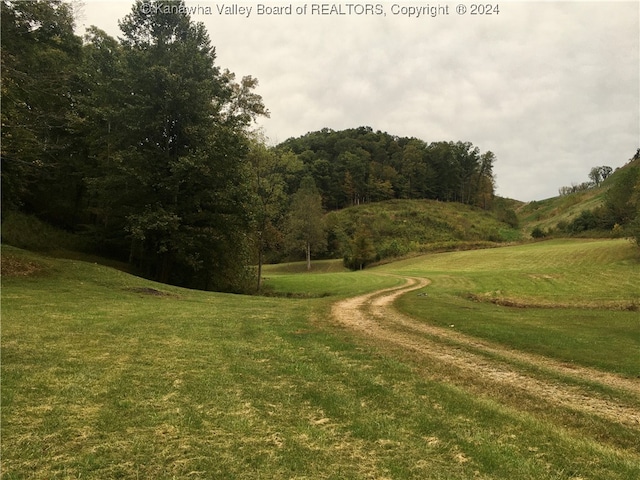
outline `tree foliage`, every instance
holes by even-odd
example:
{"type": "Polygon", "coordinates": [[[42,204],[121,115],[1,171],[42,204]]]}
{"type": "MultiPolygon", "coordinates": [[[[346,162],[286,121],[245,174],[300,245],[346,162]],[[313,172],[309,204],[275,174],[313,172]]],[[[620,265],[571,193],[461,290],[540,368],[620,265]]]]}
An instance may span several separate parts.
{"type": "Polygon", "coordinates": [[[359,225],[353,236],[348,243],[348,248],[344,255],[344,265],[353,270],[361,270],[365,268],[365,266],[377,260],[378,255],[372,240],[372,232],[367,229],[364,225],[359,225]]]}
{"type": "Polygon", "coordinates": [[[3,128],[3,202],[28,209],[61,226],[90,233],[103,253],[126,258],[144,274],[159,281],[206,289],[238,290],[243,282],[250,253],[250,233],[252,224],[247,132],[255,117],[269,114],[255,90],[258,81],[249,76],[236,83],[234,74],[215,65],[216,54],[203,24],[192,22],[182,1],[136,1],[130,13],[119,23],[123,36],[117,41],[93,26],[87,33],[84,44],[73,34],[73,16],[67,5],[57,0],[46,2],[2,2],[3,128]]]}
{"type": "Polygon", "coordinates": [[[640,178],[640,166],[630,166],[619,173],[616,183],[609,188],[605,195],[605,207],[607,215],[611,222],[621,224],[626,224],[632,221],[640,211],[636,187],[640,178]]]}
{"type": "Polygon", "coordinates": [[[561,186],[558,191],[561,196],[588,190],[594,187],[599,187],[605,179],[606,180],[613,173],[613,169],[609,166],[595,166],[597,167],[592,167],[588,175],[590,181],[579,183],[573,183],[569,186],[561,186]]]}
{"type": "Polygon", "coordinates": [[[1,1],[1,20],[2,148],[2,209],[21,207],[28,211],[46,210],[49,215],[62,222],[69,220],[65,212],[73,212],[79,187],[75,168],[80,161],[74,148],[71,120],[75,113],[78,90],[77,61],[81,53],[81,41],[74,33],[73,13],[69,5],[60,0],[45,1],[1,1]]]}
{"type": "Polygon", "coordinates": [[[289,250],[304,252],[307,264],[307,270],[311,270],[311,254],[324,251],[327,244],[327,235],[324,223],[322,203],[322,199],[311,176],[303,179],[299,189],[292,197],[287,226],[289,250]]]}
{"type": "Polygon", "coordinates": [[[266,249],[278,250],[282,245],[283,240],[277,225],[282,224],[287,204],[287,185],[292,182],[298,172],[302,169],[302,165],[298,158],[290,152],[277,152],[266,147],[264,139],[257,138],[252,142],[248,157],[251,173],[251,183],[254,203],[253,207],[255,227],[255,246],[257,257],[257,290],[260,291],[262,279],[262,268],[266,249]]]}
{"type": "Polygon", "coordinates": [[[417,138],[399,137],[380,131],[374,132],[369,126],[339,131],[325,129],[283,142],[278,148],[290,150],[300,157],[305,166],[306,171],[314,180],[322,196],[325,208],[332,210],[363,203],[399,198],[418,199],[422,198],[461,202],[487,209],[491,207],[495,190],[493,168],[496,158],[492,152],[481,153],[479,149],[469,142],[436,142],[430,144],[417,138]]]}

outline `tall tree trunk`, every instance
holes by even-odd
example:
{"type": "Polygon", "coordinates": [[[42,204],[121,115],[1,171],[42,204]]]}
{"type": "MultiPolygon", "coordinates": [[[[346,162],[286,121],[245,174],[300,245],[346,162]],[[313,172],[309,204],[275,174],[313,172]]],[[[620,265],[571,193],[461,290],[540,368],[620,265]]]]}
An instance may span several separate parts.
{"type": "Polygon", "coordinates": [[[307,271],[310,271],[311,269],[311,247],[310,242],[307,242],[306,245],[306,253],[307,267],[307,271]]]}
{"type": "Polygon", "coordinates": [[[257,292],[259,293],[261,290],[262,276],[263,252],[263,245],[262,236],[260,235],[259,243],[258,248],[258,260],[257,283],[257,292]]]}

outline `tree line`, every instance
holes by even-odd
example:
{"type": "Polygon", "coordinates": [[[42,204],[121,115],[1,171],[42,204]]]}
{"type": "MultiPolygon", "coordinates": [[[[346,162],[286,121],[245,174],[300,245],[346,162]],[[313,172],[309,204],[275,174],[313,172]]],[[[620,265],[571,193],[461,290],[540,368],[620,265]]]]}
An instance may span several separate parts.
{"type": "Polygon", "coordinates": [[[483,153],[469,142],[425,142],[416,138],[400,137],[363,127],[338,132],[325,128],[271,147],[254,131],[256,118],[270,114],[256,90],[257,80],[249,75],[241,79],[216,64],[216,51],[204,26],[191,20],[182,0],[135,1],[129,14],[119,21],[121,35],[115,39],[96,27],[89,28],[84,36],[75,35],[72,6],[62,0],[1,1],[2,145],[2,212],[19,211],[34,215],[54,225],[87,238],[95,253],[126,261],[142,275],[163,282],[210,290],[241,291],[251,288],[257,274],[249,265],[261,265],[266,251],[296,251],[308,258],[327,241],[318,225],[325,210],[396,198],[425,198],[461,202],[489,209],[494,196],[493,152],[483,153]],[[149,8],[149,4],[170,5],[175,8],[149,8]]]}
{"type": "Polygon", "coordinates": [[[296,138],[289,139],[277,146],[279,151],[291,151],[302,161],[306,173],[312,177],[322,196],[325,208],[333,210],[363,203],[394,199],[432,199],[465,203],[487,209],[491,208],[495,187],[493,168],[496,158],[492,152],[481,153],[480,149],[469,142],[438,142],[428,143],[417,138],[396,136],[367,127],[335,131],[327,128],[296,138]]]}
{"type": "Polygon", "coordinates": [[[613,169],[609,166],[596,166],[591,169],[589,173],[589,181],[580,183],[580,184],[573,183],[569,186],[563,186],[559,188],[559,195],[564,196],[583,191],[596,187],[599,187],[603,181],[607,179],[613,173],[613,169]]]}
{"type": "MultiPolygon", "coordinates": [[[[249,131],[256,116],[269,114],[254,89],[258,81],[249,76],[237,81],[232,73],[217,66],[215,50],[203,25],[191,21],[184,8],[154,9],[141,0],[135,2],[130,13],[119,22],[122,35],[117,39],[92,26],[82,39],[74,33],[74,18],[70,5],[60,0],[26,2],[2,1],[2,209],[19,209],[36,215],[56,225],[91,237],[98,253],[125,259],[143,274],[159,281],[200,288],[236,290],[250,258],[252,214],[248,161],[249,131]]],[[[181,7],[183,1],[161,2],[181,7]]]]}

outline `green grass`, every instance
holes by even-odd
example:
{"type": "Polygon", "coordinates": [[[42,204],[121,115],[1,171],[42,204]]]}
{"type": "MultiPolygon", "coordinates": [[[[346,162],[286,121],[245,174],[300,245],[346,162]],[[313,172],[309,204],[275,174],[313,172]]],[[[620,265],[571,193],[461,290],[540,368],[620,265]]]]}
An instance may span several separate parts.
{"type": "Polygon", "coordinates": [[[626,240],[557,240],[489,250],[438,254],[385,266],[383,270],[401,274],[427,277],[433,282],[426,290],[427,296],[407,295],[400,299],[398,306],[410,315],[441,326],[453,325],[462,332],[494,341],[513,348],[620,373],[632,377],[640,375],[640,250],[626,240]]]}
{"type": "Polygon", "coordinates": [[[81,236],[56,228],[38,219],[37,217],[13,211],[8,211],[3,213],[2,218],[2,241],[4,245],[9,244],[17,247],[35,251],[45,252],[58,251],[62,250],[67,251],[83,251],[89,249],[89,241],[81,236]]]}
{"type": "Polygon", "coordinates": [[[332,259],[330,260],[313,260],[311,264],[311,270],[307,272],[307,266],[306,262],[295,262],[263,265],[263,274],[267,275],[274,274],[311,273],[309,274],[324,273],[331,273],[348,272],[349,270],[343,265],[343,261],[338,259],[332,259]]]}
{"type": "Polygon", "coordinates": [[[352,296],[375,290],[403,284],[403,280],[397,277],[378,275],[372,275],[367,272],[358,271],[354,272],[327,273],[317,274],[310,273],[294,274],[272,273],[265,271],[264,283],[267,294],[271,293],[311,298],[318,297],[339,297],[352,296]]]}
{"type": "Polygon", "coordinates": [[[432,200],[390,200],[382,202],[364,204],[329,213],[326,217],[328,227],[336,236],[338,242],[344,242],[343,236],[352,237],[358,228],[365,226],[380,258],[393,258],[432,250],[451,250],[463,248],[476,248],[480,246],[491,246],[504,242],[518,241],[521,236],[519,231],[498,220],[493,212],[470,206],[452,202],[440,202],[432,200]]]}
{"type": "MultiPolygon", "coordinates": [[[[2,479],[130,478],[181,479],[380,478],[409,479],[634,479],[640,477],[640,452],[576,427],[568,427],[550,412],[545,416],[505,404],[435,376],[428,366],[361,340],[334,324],[326,314],[333,299],[395,284],[397,279],[368,272],[271,275],[274,289],[332,294],[325,298],[250,297],[192,291],[149,282],[106,267],[78,261],[52,259],[5,247],[3,253],[2,304],[2,479]]],[[[483,292],[475,283],[495,263],[495,275],[510,263],[496,258],[483,266],[472,262],[500,249],[477,252],[475,257],[432,255],[415,264],[387,265],[384,270],[433,276],[433,287],[463,305],[509,310],[490,303],[468,301],[451,290],[483,292]],[[448,278],[442,271],[447,264],[453,266],[448,278]]],[[[612,260],[622,273],[638,272],[634,257],[611,251],[601,254],[603,265],[612,260]]],[[[518,279],[518,268],[504,270],[514,291],[538,298],[527,280],[518,279]]],[[[573,302],[578,297],[566,288],[565,297],[573,302]]],[[[587,262],[582,262],[582,272],[590,271],[587,262]]]]}

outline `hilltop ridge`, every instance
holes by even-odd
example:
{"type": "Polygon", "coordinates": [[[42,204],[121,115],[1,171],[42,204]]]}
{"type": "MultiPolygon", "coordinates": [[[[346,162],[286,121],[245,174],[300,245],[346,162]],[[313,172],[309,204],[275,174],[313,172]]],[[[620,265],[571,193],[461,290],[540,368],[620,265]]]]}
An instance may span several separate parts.
{"type": "MultiPolygon", "coordinates": [[[[567,233],[562,231],[585,211],[592,212],[605,208],[607,204],[607,193],[613,188],[622,184],[629,177],[635,177],[640,169],[640,157],[637,155],[621,167],[617,168],[611,175],[599,184],[564,195],[560,195],[542,200],[516,204],[513,207],[521,223],[523,230],[530,232],[537,228],[543,231],[562,236],[567,233]]],[[[633,195],[629,193],[628,198],[621,200],[625,203],[631,203],[630,207],[638,209],[638,194],[633,195]]],[[[586,235],[607,236],[606,228],[594,229],[586,235]]],[[[631,190],[639,188],[632,183],[637,183],[640,178],[631,178],[631,190]]]]}

